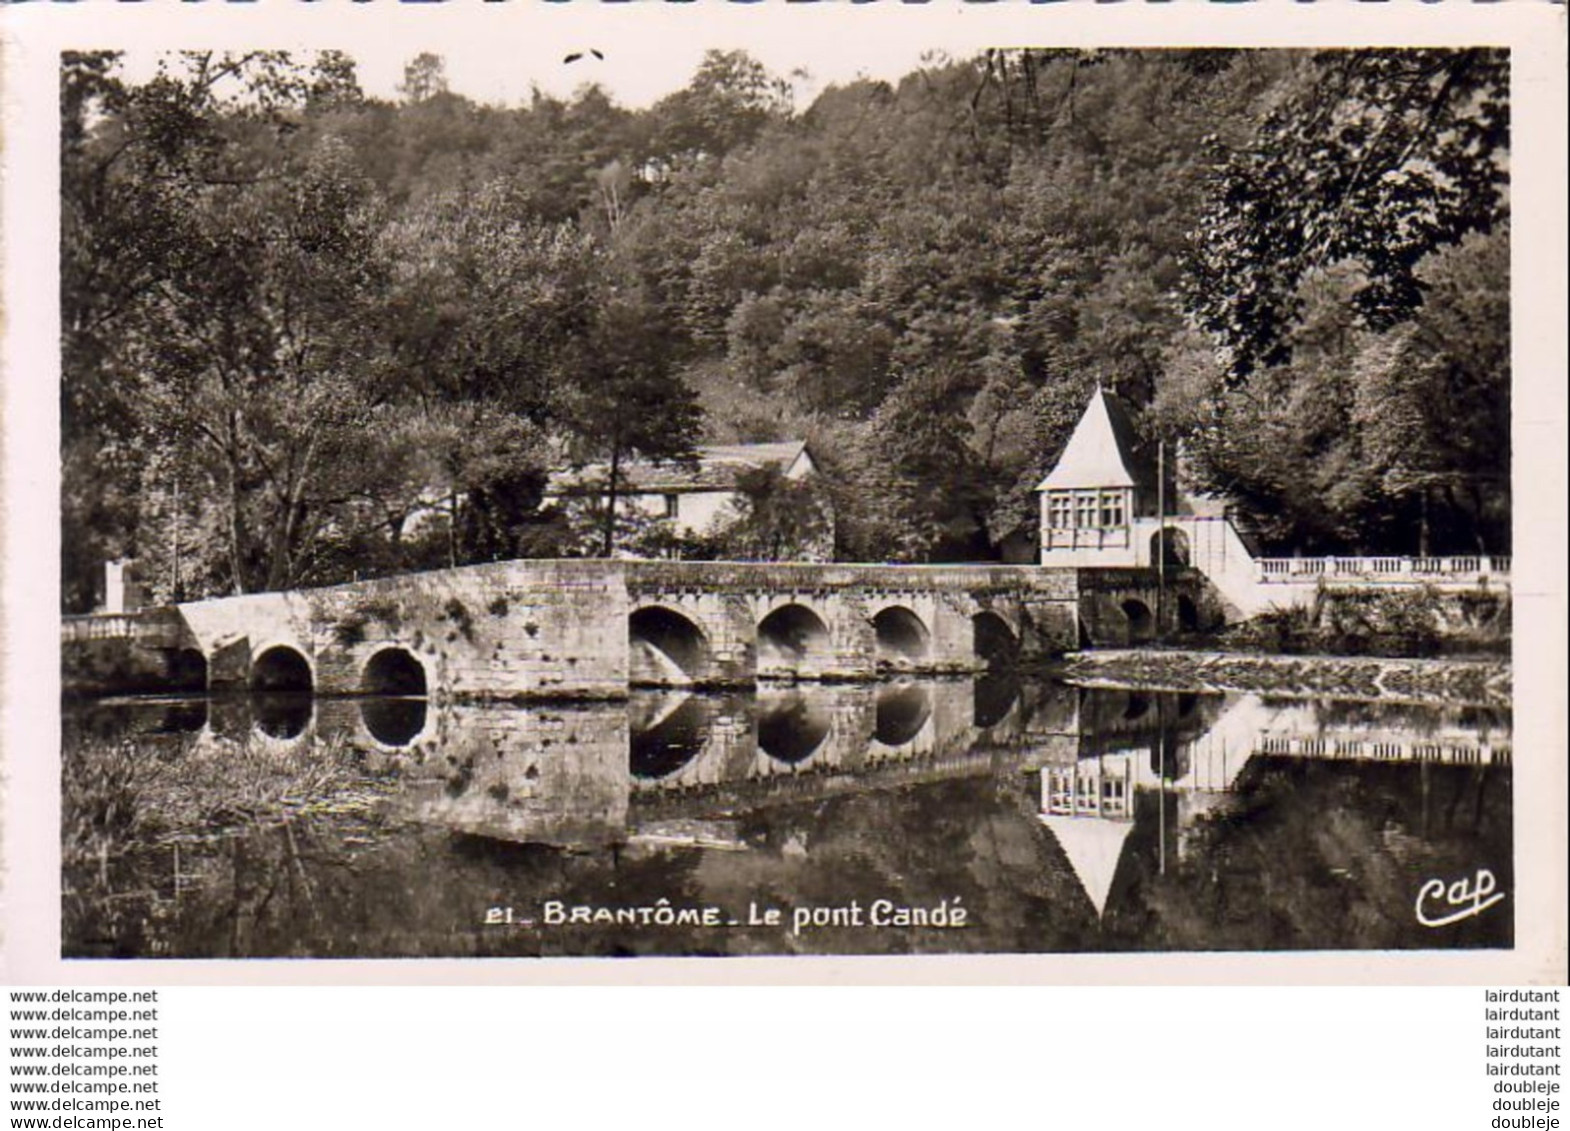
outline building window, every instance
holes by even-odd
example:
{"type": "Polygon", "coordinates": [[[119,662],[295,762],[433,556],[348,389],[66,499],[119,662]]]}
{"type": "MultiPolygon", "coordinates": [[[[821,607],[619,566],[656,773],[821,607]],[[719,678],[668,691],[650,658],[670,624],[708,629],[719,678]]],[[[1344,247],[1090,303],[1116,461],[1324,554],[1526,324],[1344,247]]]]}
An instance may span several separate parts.
{"type": "Polygon", "coordinates": [[[1122,491],[1102,491],[1101,499],[1100,525],[1107,528],[1124,526],[1126,521],[1125,516],[1124,498],[1122,491]]]}
{"type": "Polygon", "coordinates": [[[1050,492],[1048,498],[1049,520],[1049,527],[1055,529],[1066,529],[1072,526],[1072,512],[1070,496],[1065,492],[1050,492]]]}
{"type": "Polygon", "coordinates": [[[1097,492],[1075,492],[1075,526],[1082,528],[1093,528],[1097,526],[1097,492]]]}
{"type": "Polygon", "coordinates": [[[664,497],[664,517],[668,519],[677,519],[679,512],[679,496],[675,494],[666,494],[664,497]]]}

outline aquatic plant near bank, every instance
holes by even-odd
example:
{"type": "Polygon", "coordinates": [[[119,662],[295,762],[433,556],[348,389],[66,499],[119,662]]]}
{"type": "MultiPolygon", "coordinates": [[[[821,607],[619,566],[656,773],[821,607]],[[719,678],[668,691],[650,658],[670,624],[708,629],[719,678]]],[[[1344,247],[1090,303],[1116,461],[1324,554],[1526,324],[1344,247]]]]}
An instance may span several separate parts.
{"type": "Polygon", "coordinates": [[[146,743],[125,737],[64,743],[62,767],[62,854],[65,865],[78,864],[183,839],[215,836],[240,828],[302,815],[366,813],[383,796],[388,778],[375,772],[346,740],[334,739],[282,748],[262,741],[226,742],[183,747],[164,756],[150,756],[146,743]]]}

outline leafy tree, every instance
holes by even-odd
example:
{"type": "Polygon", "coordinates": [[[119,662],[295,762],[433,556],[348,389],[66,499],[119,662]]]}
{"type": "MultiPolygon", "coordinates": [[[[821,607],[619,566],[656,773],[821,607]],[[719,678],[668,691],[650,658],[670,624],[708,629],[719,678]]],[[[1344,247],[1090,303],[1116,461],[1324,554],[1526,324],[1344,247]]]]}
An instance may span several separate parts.
{"type": "Polygon", "coordinates": [[[890,356],[894,346],[894,334],[880,318],[875,307],[859,298],[813,290],[795,296],[778,290],[765,297],[745,299],[736,306],[728,330],[739,369],[780,396],[811,411],[859,417],[876,407],[894,383],[890,356]]]}
{"type": "Polygon", "coordinates": [[[1355,396],[1353,416],[1363,433],[1370,471],[1393,510],[1417,509],[1419,553],[1427,554],[1437,542],[1452,550],[1496,551],[1509,546],[1510,399],[1508,229],[1497,229],[1486,235],[1472,234],[1455,247],[1439,251],[1420,264],[1415,274],[1425,291],[1424,303],[1410,324],[1387,334],[1389,362],[1364,374],[1355,396]]]}
{"type": "MultiPolygon", "coordinates": [[[[186,285],[233,278],[235,244],[219,229],[244,215],[238,200],[254,192],[282,193],[274,166],[289,149],[310,91],[347,90],[353,73],[341,57],[322,55],[315,64],[298,64],[282,53],[189,52],[166,60],[152,79],[135,87],[122,82],[112,53],[66,54],[62,59],[62,228],[61,232],[63,521],[67,604],[81,609],[91,600],[93,572],[103,557],[141,552],[137,529],[148,500],[172,487],[167,473],[148,479],[149,454],[178,440],[180,425],[157,418],[163,375],[153,363],[163,333],[159,321],[192,296],[186,285]]],[[[187,482],[187,506],[202,501],[194,480],[187,482]]],[[[231,346],[246,336],[238,327],[225,327],[231,346]]],[[[164,396],[182,410],[188,403],[164,396]]]]}
{"type": "Polygon", "coordinates": [[[790,84],[769,74],[765,67],[742,51],[708,50],[688,87],[659,101],[649,113],[655,124],[653,133],[654,157],[670,162],[720,156],[755,139],[768,123],[788,115],[790,104],[790,84]]]}
{"type": "Polygon", "coordinates": [[[197,236],[209,253],[200,272],[183,273],[162,287],[127,346],[140,371],[153,376],[140,388],[136,415],[145,422],[149,444],[176,442],[208,477],[228,526],[230,581],[237,592],[294,585],[310,576],[310,547],[354,478],[374,471],[365,460],[370,401],[359,382],[359,363],[368,351],[361,312],[377,286],[370,250],[375,221],[340,147],[325,146],[310,154],[294,176],[236,197],[211,198],[197,215],[197,236]]]}
{"type": "Polygon", "coordinates": [[[420,52],[405,66],[403,79],[398,89],[410,103],[420,103],[448,92],[449,88],[446,72],[445,58],[430,52],[420,52]]]}
{"type": "Polygon", "coordinates": [[[506,182],[492,181],[466,193],[444,193],[411,205],[379,232],[379,253],[390,271],[390,291],[382,314],[387,380],[422,403],[480,402],[510,409],[540,424],[550,414],[558,381],[591,324],[590,312],[598,290],[602,256],[594,241],[567,225],[542,223],[530,217],[527,203],[506,182]]]}
{"type": "Polygon", "coordinates": [[[778,465],[745,470],[736,481],[740,498],[735,508],[736,514],[713,534],[721,555],[729,559],[790,560],[819,560],[833,554],[833,507],[825,490],[810,478],[791,480],[778,465]]]}
{"type": "MultiPolygon", "coordinates": [[[[985,557],[1035,520],[1034,486],[1059,453],[1098,378],[1177,445],[1193,485],[1222,493],[1284,550],[1497,548],[1509,542],[1505,58],[1495,51],[994,51],[966,59],[930,58],[900,81],[837,85],[796,113],[786,84],[742,53],[710,53],[687,86],[646,111],[620,108],[597,86],[512,107],[480,106],[448,89],[439,56],[412,59],[399,101],[365,98],[344,55],[173,55],[149,82],[126,83],[110,54],[62,58],[63,516],[68,603],[85,608],[100,560],[135,554],[172,593],[175,556],[186,592],[214,592],[520,554],[603,553],[628,546],[719,553],[603,507],[582,521],[539,502],[547,463],[604,464],[617,497],[629,458],[684,460],[697,442],[813,437],[843,556],[908,560],[985,557]]],[[[789,552],[797,538],[794,493],[761,484],[737,531],[739,553],[789,552]]]]}
{"type": "Polygon", "coordinates": [[[358,80],[356,64],[350,56],[340,51],[325,50],[317,54],[312,75],[305,95],[306,105],[311,111],[354,110],[362,106],[365,97],[358,80]]]}
{"type": "Polygon", "coordinates": [[[1481,552],[1509,543],[1509,459],[1508,232],[1502,228],[1433,254],[1415,272],[1427,298],[1412,319],[1378,333],[1359,323],[1351,298],[1363,284],[1363,274],[1349,263],[1310,278],[1294,298],[1303,314],[1289,338],[1290,362],[1257,370],[1244,385],[1227,383],[1225,366],[1190,353],[1187,369],[1173,363],[1171,393],[1161,400],[1160,414],[1188,427],[1188,445],[1201,486],[1222,492],[1244,508],[1267,544],[1285,550],[1334,552],[1352,548],[1377,552],[1481,552]]]}
{"type": "Polygon", "coordinates": [[[638,158],[644,147],[645,119],[619,106],[596,84],[581,87],[569,102],[553,98],[535,90],[530,105],[510,111],[488,113],[482,121],[483,136],[477,140],[489,142],[478,177],[511,181],[513,191],[527,199],[531,214],[540,221],[555,223],[579,222],[599,236],[604,234],[614,215],[624,219],[645,189],[638,158]],[[614,208],[606,210],[607,198],[614,198],[614,208]]]}
{"type": "Polygon", "coordinates": [[[464,562],[498,560],[527,556],[539,538],[542,519],[538,514],[547,480],[547,459],[542,431],[511,414],[486,422],[488,426],[468,429],[453,478],[466,488],[458,535],[459,551],[464,562]]]}
{"type": "Polygon", "coordinates": [[[1489,231],[1506,213],[1509,57],[1502,49],[1321,51],[1308,59],[1262,123],[1253,144],[1228,158],[1217,191],[1196,235],[1189,295],[1198,319],[1231,349],[1234,379],[1244,379],[1255,367],[1285,361],[1298,286],[1313,271],[1341,261],[1355,262],[1365,279],[1350,301],[1362,321],[1377,331],[1409,318],[1422,301],[1417,266],[1430,252],[1457,242],[1470,231],[1489,231]]]}
{"type": "Polygon", "coordinates": [[[936,369],[907,379],[879,408],[870,426],[863,475],[876,490],[868,501],[886,516],[881,523],[890,559],[908,561],[960,560],[981,555],[984,548],[984,521],[989,499],[988,485],[979,474],[970,444],[970,425],[962,413],[953,373],[936,369]]]}
{"type": "Polygon", "coordinates": [[[694,459],[702,413],[692,389],[673,371],[670,334],[644,296],[611,290],[602,297],[593,323],[581,344],[574,368],[576,379],[559,400],[559,418],[570,429],[579,461],[602,460],[606,469],[601,517],[600,555],[609,557],[615,552],[618,500],[623,496],[625,465],[632,458],[681,462],[694,459]]]}

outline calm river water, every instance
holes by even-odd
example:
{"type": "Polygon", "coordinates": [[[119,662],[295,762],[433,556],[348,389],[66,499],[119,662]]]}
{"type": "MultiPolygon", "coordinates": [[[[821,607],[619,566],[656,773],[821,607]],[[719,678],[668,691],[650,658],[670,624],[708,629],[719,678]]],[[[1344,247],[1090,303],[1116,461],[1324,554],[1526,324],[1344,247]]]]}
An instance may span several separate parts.
{"type": "Polygon", "coordinates": [[[627,703],[462,707],[415,700],[147,700],[74,707],[66,712],[63,952],[73,957],[309,957],[955,953],[1509,947],[1513,938],[1510,716],[1491,710],[1231,695],[1145,693],[989,678],[771,687],[732,696],[639,691],[627,703]]]}

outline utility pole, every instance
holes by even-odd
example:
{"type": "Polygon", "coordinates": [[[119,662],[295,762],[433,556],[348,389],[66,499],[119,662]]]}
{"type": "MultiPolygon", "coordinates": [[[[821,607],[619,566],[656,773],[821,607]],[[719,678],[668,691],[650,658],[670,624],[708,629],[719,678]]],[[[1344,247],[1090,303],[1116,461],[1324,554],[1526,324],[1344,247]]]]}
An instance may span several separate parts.
{"type": "Polygon", "coordinates": [[[1165,438],[1158,440],[1158,529],[1156,540],[1157,597],[1155,619],[1155,638],[1159,642],[1163,635],[1165,598],[1165,561],[1167,554],[1167,544],[1165,522],[1166,513],[1165,452],[1165,438]]]}
{"type": "Polygon", "coordinates": [[[1158,874],[1165,875],[1167,866],[1166,853],[1166,795],[1168,748],[1168,713],[1165,706],[1167,700],[1164,693],[1158,692],[1156,701],[1158,733],[1157,741],[1158,759],[1158,874]]]}
{"type": "Polygon", "coordinates": [[[174,480],[173,491],[173,521],[171,525],[171,552],[172,572],[171,595],[172,600],[177,603],[183,600],[183,590],[181,574],[181,557],[180,542],[181,512],[180,479],[177,472],[174,480]]]}

